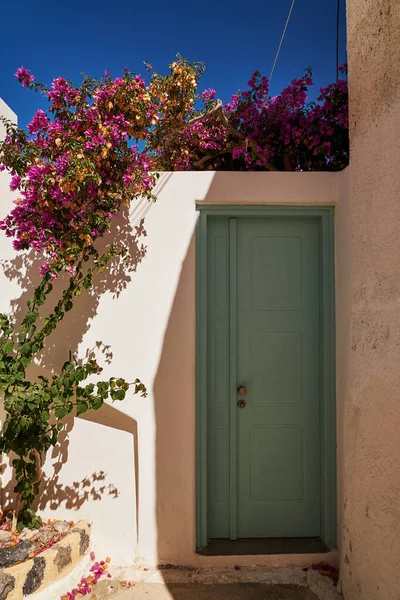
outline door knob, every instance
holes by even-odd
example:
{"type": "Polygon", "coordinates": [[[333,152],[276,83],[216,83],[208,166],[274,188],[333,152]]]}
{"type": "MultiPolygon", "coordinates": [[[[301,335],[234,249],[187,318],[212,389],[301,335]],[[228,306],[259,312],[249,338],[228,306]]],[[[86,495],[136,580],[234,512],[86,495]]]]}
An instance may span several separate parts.
{"type": "Polygon", "coordinates": [[[246,401],[244,399],[240,399],[237,403],[238,408],[241,408],[242,409],[246,407],[246,401]]]}
{"type": "Polygon", "coordinates": [[[238,393],[241,395],[246,395],[247,391],[245,386],[240,386],[238,389],[238,393]]]}

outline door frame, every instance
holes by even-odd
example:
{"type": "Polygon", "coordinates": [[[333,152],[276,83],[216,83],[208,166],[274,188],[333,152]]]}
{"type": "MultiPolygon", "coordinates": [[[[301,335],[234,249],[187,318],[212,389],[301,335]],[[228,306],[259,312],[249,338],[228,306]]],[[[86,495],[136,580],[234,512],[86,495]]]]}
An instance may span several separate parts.
{"type": "Polygon", "coordinates": [[[313,217],[317,219],[319,236],[320,314],[320,338],[322,351],[320,355],[320,396],[321,406],[320,417],[321,439],[321,536],[325,544],[336,545],[337,512],[336,505],[336,384],[335,317],[334,211],[334,207],[330,206],[252,205],[215,205],[197,204],[196,208],[199,212],[196,229],[196,546],[201,549],[208,544],[207,525],[207,277],[208,227],[209,219],[216,216],[235,217],[271,217],[306,218],[313,217]]]}

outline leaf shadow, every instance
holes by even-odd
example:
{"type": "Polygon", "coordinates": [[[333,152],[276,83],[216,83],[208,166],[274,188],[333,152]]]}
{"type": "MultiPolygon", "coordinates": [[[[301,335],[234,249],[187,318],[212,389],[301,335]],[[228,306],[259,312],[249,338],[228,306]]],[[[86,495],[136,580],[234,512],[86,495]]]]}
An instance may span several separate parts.
{"type": "MultiPolygon", "coordinates": [[[[128,252],[124,259],[117,257],[109,263],[108,268],[93,278],[93,286],[84,292],[53,333],[48,338],[44,349],[36,358],[36,363],[27,370],[27,379],[34,380],[41,374],[48,377],[59,371],[63,363],[71,357],[79,354],[84,359],[96,358],[99,362],[111,363],[113,356],[111,346],[98,339],[93,347],[82,351],[81,344],[97,312],[101,298],[108,294],[113,298],[119,297],[131,282],[133,275],[146,255],[144,215],[148,211],[149,201],[139,201],[132,217],[127,206],[122,208],[119,215],[113,220],[110,230],[99,243],[97,248],[101,254],[115,241],[127,248],[128,252]]],[[[63,503],[65,508],[76,509],[82,506],[87,500],[100,500],[105,494],[114,498],[119,498],[119,490],[111,483],[107,481],[107,474],[103,471],[94,472],[81,480],[67,485],[61,483],[60,473],[68,458],[69,434],[74,426],[74,418],[70,417],[66,422],[65,427],[60,433],[58,443],[51,450],[52,474],[45,473],[42,480],[36,508],[42,511],[49,507],[52,511],[63,503]]],[[[17,254],[10,260],[0,260],[0,267],[7,278],[19,286],[21,293],[10,301],[11,315],[16,327],[20,324],[26,311],[27,301],[31,298],[33,290],[41,281],[39,269],[44,260],[33,251],[17,254]]],[[[2,506],[13,504],[15,480],[4,474],[10,475],[12,457],[2,457],[0,468],[2,479],[8,479],[1,491],[2,506]]],[[[126,426],[126,416],[115,408],[104,405],[98,412],[104,415],[110,408],[114,415],[114,425],[109,426],[126,430],[137,438],[137,424],[129,422],[126,426]]],[[[48,304],[53,308],[69,280],[64,276],[56,280],[48,304]]],[[[108,419],[92,413],[84,416],[87,420],[109,424],[108,419]]],[[[52,311],[47,309],[41,313],[38,325],[52,311]]],[[[0,418],[4,422],[5,412],[1,405],[0,418]]],[[[137,476],[137,464],[132,466],[137,476]]],[[[136,438],[133,445],[137,450],[136,438]]]]}

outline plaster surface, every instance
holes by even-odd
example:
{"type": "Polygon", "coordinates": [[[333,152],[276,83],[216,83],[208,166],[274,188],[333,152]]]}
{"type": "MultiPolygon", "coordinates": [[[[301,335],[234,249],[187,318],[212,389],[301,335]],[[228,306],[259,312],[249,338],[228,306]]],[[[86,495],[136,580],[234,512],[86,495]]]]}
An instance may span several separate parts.
{"type": "Polygon", "coordinates": [[[347,372],[346,408],[344,418],[344,519],[342,553],[342,581],[344,597],[350,600],[398,600],[400,587],[400,431],[399,391],[400,385],[400,261],[400,136],[400,3],[395,0],[348,0],[348,32],[352,198],[351,214],[353,267],[351,293],[350,351],[347,372]]]}

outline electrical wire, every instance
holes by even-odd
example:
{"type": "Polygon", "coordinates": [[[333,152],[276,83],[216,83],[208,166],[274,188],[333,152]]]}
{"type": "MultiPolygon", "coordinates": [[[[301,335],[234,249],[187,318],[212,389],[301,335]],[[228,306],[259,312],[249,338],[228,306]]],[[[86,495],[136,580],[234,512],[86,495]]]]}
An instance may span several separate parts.
{"type": "Polygon", "coordinates": [[[337,0],[337,4],[336,25],[336,81],[338,81],[339,75],[339,44],[340,22],[340,0],[337,0]]]}
{"type": "Polygon", "coordinates": [[[288,15],[284,29],[281,38],[277,51],[273,65],[271,71],[269,78],[269,82],[271,81],[279,55],[281,48],[285,35],[290,19],[293,9],[296,0],[292,0],[292,2],[288,15]]]}

